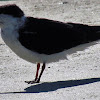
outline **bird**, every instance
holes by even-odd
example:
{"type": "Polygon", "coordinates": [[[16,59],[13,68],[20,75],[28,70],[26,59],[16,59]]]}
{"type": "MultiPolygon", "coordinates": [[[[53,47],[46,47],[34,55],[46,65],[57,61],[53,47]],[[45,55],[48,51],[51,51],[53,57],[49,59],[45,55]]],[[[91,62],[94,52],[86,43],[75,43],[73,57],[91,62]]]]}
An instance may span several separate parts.
{"type": "Polygon", "coordinates": [[[9,5],[4,5],[0,6],[0,20],[1,36],[7,46],[16,54],[21,58],[32,63],[36,63],[37,65],[37,69],[35,77],[35,79],[31,81],[24,81],[29,84],[39,83],[42,75],[45,69],[47,63],[55,62],[66,58],[66,55],[64,55],[67,51],[68,50],[77,46],[80,45],[94,41],[99,40],[100,38],[100,26],[92,26],[84,24],[79,23],[67,22],[63,22],[55,20],[44,18],[39,18],[30,16],[26,16],[20,7],[15,4],[7,4],[9,5]],[[41,67],[42,67],[40,73],[39,75],[40,66],[41,67]],[[41,65],[42,62],[42,66],[41,65]]]}

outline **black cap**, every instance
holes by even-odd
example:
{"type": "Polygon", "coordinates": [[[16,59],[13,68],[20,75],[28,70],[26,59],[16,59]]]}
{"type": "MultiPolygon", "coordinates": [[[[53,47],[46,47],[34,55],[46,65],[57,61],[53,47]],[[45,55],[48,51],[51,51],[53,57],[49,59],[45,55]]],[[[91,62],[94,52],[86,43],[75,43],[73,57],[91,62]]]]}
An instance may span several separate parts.
{"type": "Polygon", "coordinates": [[[22,10],[17,6],[14,4],[10,4],[12,5],[8,5],[0,6],[0,14],[5,14],[10,15],[14,17],[22,17],[24,14],[22,10]]]}

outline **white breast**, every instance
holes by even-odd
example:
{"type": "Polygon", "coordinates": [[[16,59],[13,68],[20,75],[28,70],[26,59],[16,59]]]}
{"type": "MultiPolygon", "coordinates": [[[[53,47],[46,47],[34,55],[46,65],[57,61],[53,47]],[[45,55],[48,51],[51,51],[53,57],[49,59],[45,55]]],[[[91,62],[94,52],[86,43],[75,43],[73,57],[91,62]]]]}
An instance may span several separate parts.
{"type": "Polygon", "coordinates": [[[34,63],[39,62],[43,62],[41,58],[40,60],[40,57],[38,53],[33,52],[29,50],[23,46],[21,44],[18,40],[18,34],[16,30],[15,29],[11,30],[10,27],[8,28],[2,29],[1,31],[1,35],[4,41],[7,45],[9,47],[10,47],[11,50],[15,52],[18,56],[30,62],[34,63]]]}

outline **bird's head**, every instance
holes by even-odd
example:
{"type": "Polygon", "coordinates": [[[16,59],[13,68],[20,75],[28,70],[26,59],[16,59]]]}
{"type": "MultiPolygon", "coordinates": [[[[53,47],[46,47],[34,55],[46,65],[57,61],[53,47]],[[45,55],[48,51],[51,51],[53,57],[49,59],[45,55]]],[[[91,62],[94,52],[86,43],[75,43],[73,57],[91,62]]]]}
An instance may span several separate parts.
{"type": "Polygon", "coordinates": [[[10,24],[14,23],[15,18],[16,19],[19,19],[23,17],[24,15],[23,11],[17,6],[14,4],[10,4],[12,5],[8,5],[0,6],[0,27],[2,27],[6,25],[10,25],[10,24]]]}

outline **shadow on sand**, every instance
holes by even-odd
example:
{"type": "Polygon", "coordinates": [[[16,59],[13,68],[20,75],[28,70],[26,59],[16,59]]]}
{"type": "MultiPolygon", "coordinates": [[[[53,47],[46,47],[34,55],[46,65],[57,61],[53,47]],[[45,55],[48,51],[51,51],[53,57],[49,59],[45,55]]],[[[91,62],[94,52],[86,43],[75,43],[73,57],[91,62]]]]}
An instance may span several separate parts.
{"type": "Polygon", "coordinates": [[[17,93],[38,93],[45,92],[56,91],[54,90],[65,88],[77,86],[84,85],[96,82],[99,82],[100,80],[100,78],[91,78],[89,79],[74,80],[62,81],[53,82],[49,82],[37,84],[31,86],[23,90],[26,90],[23,92],[8,92],[0,93],[0,94],[4,94],[17,93]]]}

